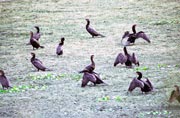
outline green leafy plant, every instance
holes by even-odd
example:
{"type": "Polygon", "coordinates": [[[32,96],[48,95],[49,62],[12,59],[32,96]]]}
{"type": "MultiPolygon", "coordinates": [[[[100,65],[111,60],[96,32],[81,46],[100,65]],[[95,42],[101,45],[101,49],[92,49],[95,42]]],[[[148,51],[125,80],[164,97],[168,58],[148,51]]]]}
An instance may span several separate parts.
{"type": "Polygon", "coordinates": [[[30,78],[33,80],[41,80],[48,79],[53,80],[57,80],[61,79],[62,76],[60,75],[54,75],[51,73],[47,73],[49,74],[41,75],[30,75],[30,78]]]}
{"type": "Polygon", "coordinates": [[[82,77],[82,75],[78,74],[72,74],[68,76],[74,80],[79,81],[82,77]]]}
{"type": "Polygon", "coordinates": [[[158,64],[158,68],[163,68],[164,66],[164,68],[168,66],[165,64],[158,64]]]}
{"type": "Polygon", "coordinates": [[[119,96],[115,96],[115,100],[119,102],[123,101],[121,100],[123,99],[119,96]]]}
{"type": "Polygon", "coordinates": [[[48,87],[45,85],[41,86],[27,85],[21,85],[19,86],[13,86],[12,88],[3,90],[4,89],[0,89],[0,93],[11,93],[22,92],[26,91],[30,89],[35,90],[44,90],[48,87]]]}
{"type": "Polygon", "coordinates": [[[138,71],[140,71],[145,70],[143,71],[149,70],[149,67],[143,66],[145,67],[137,67],[133,70],[138,71]]]}
{"type": "Polygon", "coordinates": [[[99,103],[100,102],[104,101],[105,102],[111,99],[110,98],[109,96],[105,96],[101,98],[98,98],[99,103]]]}

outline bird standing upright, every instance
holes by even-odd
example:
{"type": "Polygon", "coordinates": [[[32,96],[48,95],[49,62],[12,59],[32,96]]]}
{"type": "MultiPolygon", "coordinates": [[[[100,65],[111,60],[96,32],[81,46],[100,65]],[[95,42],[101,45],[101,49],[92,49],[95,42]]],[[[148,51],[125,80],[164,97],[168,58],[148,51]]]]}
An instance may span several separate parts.
{"type": "Polygon", "coordinates": [[[170,103],[176,100],[180,103],[180,91],[179,86],[175,85],[174,88],[175,86],[176,90],[173,90],[171,93],[169,100],[170,103]]]}
{"type": "Polygon", "coordinates": [[[63,54],[63,50],[62,47],[64,44],[64,42],[65,38],[63,37],[62,36],[61,41],[57,47],[56,50],[56,54],[58,55],[62,55],[63,54]]]}
{"type": "Polygon", "coordinates": [[[98,36],[105,37],[105,36],[99,33],[92,28],[90,26],[90,20],[88,19],[85,20],[87,21],[86,28],[87,32],[91,34],[90,35],[94,38],[96,36],[98,36]]]}
{"type": "Polygon", "coordinates": [[[92,73],[94,71],[95,67],[95,63],[93,59],[94,59],[94,55],[92,55],[90,56],[91,64],[87,66],[81,71],[78,73],[81,73],[85,70],[89,72],[90,73],[92,73]]]}
{"type": "Polygon", "coordinates": [[[0,70],[0,82],[2,86],[3,89],[7,88],[5,89],[12,88],[10,85],[10,82],[8,78],[7,79],[3,70],[0,70]]]}
{"type": "Polygon", "coordinates": [[[38,49],[40,46],[40,48],[44,48],[44,46],[41,46],[38,41],[38,39],[37,41],[34,37],[33,39],[33,32],[31,30],[30,35],[30,43],[32,46],[34,51],[34,48],[38,49]]]}
{"type": "Polygon", "coordinates": [[[42,70],[43,71],[48,70],[43,64],[40,60],[35,57],[36,56],[35,53],[31,53],[32,57],[31,59],[31,63],[39,70],[37,71],[42,70]]]}

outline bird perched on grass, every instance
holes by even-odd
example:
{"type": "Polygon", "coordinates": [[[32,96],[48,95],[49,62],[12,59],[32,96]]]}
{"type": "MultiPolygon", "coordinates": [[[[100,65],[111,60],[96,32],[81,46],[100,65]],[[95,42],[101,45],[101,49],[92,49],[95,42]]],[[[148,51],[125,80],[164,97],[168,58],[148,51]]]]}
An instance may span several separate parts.
{"type": "Polygon", "coordinates": [[[39,72],[39,70],[46,71],[44,70],[50,71],[50,69],[46,68],[41,61],[37,58],[36,57],[35,53],[31,53],[32,57],[31,59],[31,63],[38,69],[39,72]]]}
{"type": "Polygon", "coordinates": [[[66,38],[62,37],[60,42],[56,49],[56,54],[58,55],[62,55],[63,53],[62,45],[63,46],[64,45],[64,41],[65,39],[66,38]]]}
{"type": "Polygon", "coordinates": [[[80,73],[83,73],[83,77],[81,87],[85,87],[88,83],[88,82],[92,82],[94,85],[95,87],[96,84],[100,84],[104,83],[101,79],[99,75],[97,73],[91,72],[91,74],[88,70],[84,70],[80,73]]]}
{"type": "Polygon", "coordinates": [[[169,101],[170,103],[176,100],[180,103],[180,91],[179,86],[176,85],[174,86],[176,89],[172,91],[170,96],[169,101]]]}
{"type": "Polygon", "coordinates": [[[39,41],[34,38],[33,37],[33,32],[31,30],[30,35],[30,43],[32,46],[34,51],[34,48],[38,49],[40,46],[40,48],[44,48],[44,46],[41,46],[39,42],[37,42],[39,41]]]}
{"type": "Polygon", "coordinates": [[[10,85],[10,82],[8,78],[7,79],[3,70],[0,70],[0,82],[2,86],[3,89],[7,88],[5,89],[12,88],[10,85]]]}
{"type": "Polygon", "coordinates": [[[124,47],[123,49],[124,51],[124,55],[123,53],[119,53],[115,60],[114,65],[115,66],[117,66],[119,63],[127,65],[126,66],[126,67],[130,67],[131,68],[132,67],[132,63],[139,66],[139,62],[134,52],[131,56],[129,53],[128,54],[126,47],[124,47]]]}
{"type": "MultiPolygon", "coordinates": [[[[38,26],[35,26],[35,27],[37,31],[38,32],[33,33],[32,37],[30,32],[30,40],[32,38],[37,40],[38,42],[41,36],[40,29],[38,26]]],[[[29,43],[26,44],[29,45],[31,44],[29,40],[29,43]]]]}
{"type": "Polygon", "coordinates": [[[124,46],[128,46],[135,43],[136,39],[141,38],[145,40],[149,43],[150,43],[150,40],[146,34],[142,31],[140,31],[137,33],[135,28],[136,26],[137,25],[133,25],[132,28],[133,33],[129,33],[129,31],[126,31],[123,36],[121,42],[124,46]],[[127,36],[128,38],[125,44],[123,44],[123,39],[126,38],[127,36]]]}
{"type": "Polygon", "coordinates": [[[98,36],[105,37],[105,36],[99,33],[92,28],[90,26],[90,20],[88,19],[85,20],[87,21],[86,28],[87,32],[94,38],[96,36],[98,36]]]}
{"type": "Polygon", "coordinates": [[[132,92],[136,87],[137,89],[137,87],[141,89],[141,91],[146,93],[152,91],[153,89],[153,88],[152,84],[148,78],[145,79],[147,80],[142,80],[142,73],[137,71],[136,74],[139,76],[134,78],[133,79],[130,84],[128,90],[130,92],[132,92]]]}
{"type": "Polygon", "coordinates": [[[89,71],[87,72],[92,73],[93,72],[95,68],[94,55],[92,55],[90,56],[91,64],[87,66],[81,71],[78,73],[82,73],[84,71],[89,71]]]}

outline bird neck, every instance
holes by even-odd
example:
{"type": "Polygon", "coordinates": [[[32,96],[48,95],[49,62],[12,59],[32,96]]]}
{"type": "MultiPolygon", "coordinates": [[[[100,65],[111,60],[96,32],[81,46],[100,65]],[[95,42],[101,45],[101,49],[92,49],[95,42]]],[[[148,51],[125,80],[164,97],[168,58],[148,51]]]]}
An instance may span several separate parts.
{"type": "Polygon", "coordinates": [[[136,34],[136,28],[135,30],[136,25],[133,25],[132,28],[133,33],[136,34]]]}
{"type": "Polygon", "coordinates": [[[35,55],[33,55],[31,59],[32,60],[36,59],[35,58],[35,55]]]}
{"type": "Polygon", "coordinates": [[[176,91],[180,92],[179,87],[178,86],[174,86],[176,87],[176,91]]]}
{"type": "Polygon", "coordinates": [[[40,31],[39,27],[36,27],[37,31],[38,34],[40,31]]]}
{"type": "Polygon", "coordinates": [[[140,75],[136,78],[139,80],[141,80],[142,76],[142,74],[138,74],[140,75]]]}
{"type": "Polygon", "coordinates": [[[95,63],[92,56],[91,58],[91,62],[94,67],[95,65],[95,63]]]}
{"type": "Polygon", "coordinates": [[[86,28],[88,28],[90,24],[90,21],[87,21],[86,28]]]}
{"type": "Polygon", "coordinates": [[[125,55],[129,55],[128,54],[126,47],[124,47],[124,51],[125,55]]]}
{"type": "Polygon", "coordinates": [[[64,45],[64,41],[62,41],[58,44],[60,45],[64,45]]]}

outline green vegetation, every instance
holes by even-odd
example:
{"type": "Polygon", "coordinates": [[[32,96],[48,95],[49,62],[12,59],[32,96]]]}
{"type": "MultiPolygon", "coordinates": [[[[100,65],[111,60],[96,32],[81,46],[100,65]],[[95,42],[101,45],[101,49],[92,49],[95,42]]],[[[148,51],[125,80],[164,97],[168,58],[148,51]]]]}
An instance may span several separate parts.
{"type": "Polygon", "coordinates": [[[137,67],[133,69],[136,71],[144,71],[149,70],[149,67],[143,66],[145,67],[137,67]]]}
{"type": "Polygon", "coordinates": [[[29,90],[44,90],[48,87],[45,85],[41,86],[27,85],[21,85],[19,86],[14,86],[11,88],[3,90],[4,89],[0,89],[0,93],[12,93],[23,92],[29,90]]]}
{"type": "Polygon", "coordinates": [[[105,96],[101,98],[98,98],[98,101],[101,102],[106,102],[110,100],[114,100],[118,102],[121,102],[122,100],[121,96],[115,96],[111,97],[109,96],[105,96]]]}

